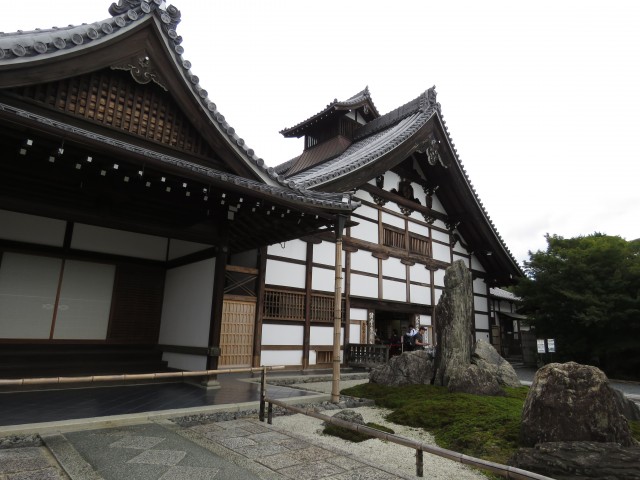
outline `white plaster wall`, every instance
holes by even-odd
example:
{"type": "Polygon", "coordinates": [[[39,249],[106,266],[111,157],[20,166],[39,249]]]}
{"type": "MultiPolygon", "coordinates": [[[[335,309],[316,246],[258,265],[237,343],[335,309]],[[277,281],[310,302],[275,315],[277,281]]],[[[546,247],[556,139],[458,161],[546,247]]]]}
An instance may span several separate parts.
{"type": "Polygon", "coordinates": [[[300,240],[293,240],[284,243],[284,249],[281,244],[275,244],[268,246],[267,253],[270,255],[279,256],[294,259],[305,261],[306,259],[307,243],[300,240]]]}
{"type": "Polygon", "coordinates": [[[299,288],[305,288],[305,273],[306,269],[305,265],[282,262],[277,260],[267,259],[265,281],[269,285],[278,285],[299,288]]]}
{"type": "Polygon", "coordinates": [[[300,325],[263,324],[262,329],[262,345],[303,345],[304,326],[300,325]]]}
{"type": "Polygon", "coordinates": [[[414,197],[415,198],[419,200],[421,205],[426,207],[426,195],[422,186],[416,183],[412,182],[411,181],[411,185],[413,189],[414,197]]]}
{"type": "Polygon", "coordinates": [[[435,193],[432,197],[433,202],[432,203],[432,209],[442,213],[446,213],[446,212],[439,199],[437,195],[435,193]]]}
{"type": "Polygon", "coordinates": [[[477,311],[488,311],[488,305],[487,298],[474,295],[474,309],[477,311]]]}
{"type": "Polygon", "coordinates": [[[359,320],[366,321],[367,319],[367,309],[354,308],[350,308],[350,319],[353,320],[359,320]]]}
{"type": "Polygon", "coordinates": [[[397,189],[400,181],[400,177],[395,173],[391,171],[387,171],[384,175],[384,188],[387,192],[393,189],[397,189]]]}
{"type": "MultiPolygon", "coordinates": [[[[310,345],[333,345],[333,326],[310,326],[310,345]]],[[[340,333],[340,344],[343,345],[344,343],[344,328],[341,328],[340,333]]]]}
{"type": "Polygon", "coordinates": [[[419,286],[412,284],[410,286],[410,301],[413,303],[417,303],[425,305],[431,305],[431,291],[430,287],[419,286]]]}
{"type": "Polygon", "coordinates": [[[383,298],[387,300],[393,300],[398,301],[405,302],[407,301],[406,286],[406,282],[398,282],[396,281],[383,279],[383,298]]]}
{"type": "Polygon", "coordinates": [[[415,233],[427,238],[429,237],[429,228],[423,225],[415,223],[416,222],[408,222],[408,225],[410,232],[415,233]]]}
{"type": "Polygon", "coordinates": [[[445,222],[439,219],[437,219],[433,222],[432,226],[438,228],[445,230],[447,230],[447,227],[445,222]]]}
{"type": "Polygon", "coordinates": [[[379,234],[378,229],[378,225],[376,221],[376,223],[365,220],[358,218],[354,218],[355,221],[359,222],[359,224],[355,226],[350,227],[350,235],[351,237],[367,241],[373,243],[378,243],[379,234]]]}
{"type": "MultiPolygon", "coordinates": [[[[335,270],[333,269],[314,267],[312,271],[312,289],[320,291],[331,292],[335,292],[335,270]]],[[[341,287],[343,293],[345,288],[345,280],[344,269],[342,275],[341,287]]]]}
{"type": "Polygon", "coordinates": [[[450,237],[448,233],[440,231],[441,230],[432,229],[432,236],[433,240],[437,240],[448,244],[450,240],[450,237]]]}
{"type": "MultiPolygon", "coordinates": [[[[313,262],[328,265],[333,268],[335,265],[335,256],[336,244],[334,243],[324,241],[320,244],[313,245],[313,262]]],[[[342,268],[344,268],[346,256],[346,252],[342,250],[341,255],[342,268]]]]}
{"type": "Polygon", "coordinates": [[[461,235],[457,232],[456,233],[457,235],[460,240],[456,243],[454,247],[454,251],[457,252],[468,255],[469,251],[461,245],[463,244],[461,243],[467,244],[467,243],[461,235]]]}
{"type": "Polygon", "coordinates": [[[444,287],[444,281],[445,273],[446,273],[445,269],[439,269],[434,272],[434,284],[438,286],[444,287]]]}
{"type": "Polygon", "coordinates": [[[187,371],[202,371],[206,370],[206,356],[205,356],[169,352],[164,352],[162,356],[163,360],[168,362],[168,367],[187,371]]]}
{"type": "Polygon", "coordinates": [[[416,264],[409,267],[410,280],[414,282],[418,282],[427,284],[431,284],[430,277],[430,272],[425,267],[425,265],[421,264],[416,264]]]}
{"type": "Polygon", "coordinates": [[[485,272],[485,270],[480,263],[475,255],[472,255],[471,258],[471,268],[478,271],[485,272]]]}
{"type": "Polygon", "coordinates": [[[0,210],[0,239],[61,247],[63,246],[66,226],[65,221],[38,216],[18,213],[5,210],[0,210]]]}
{"type": "MultiPolygon", "coordinates": [[[[362,190],[357,190],[354,196],[354,200],[365,201],[373,203],[374,203],[374,199],[372,197],[369,193],[369,192],[362,190]]],[[[375,180],[371,180],[373,181],[367,182],[375,186],[375,180]]],[[[354,211],[358,212],[361,207],[359,207],[354,211]]]]}
{"type": "Polygon", "coordinates": [[[211,247],[211,245],[204,244],[174,239],[170,239],[169,244],[169,251],[168,256],[169,260],[172,260],[178,258],[207,249],[211,247]]]}
{"type": "Polygon", "coordinates": [[[350,343],[354,343],[357,344],[361,343],[361,323],[357,323],[355,324],[350,324],[349,330],[350,336],[350,343]]]}
{"type": "Polygon", "coordinates": [[[488,330],[489,328],[489,319],[488,315],[480,314],[475,313],[475,328],[477,329],[488,330]]]}
{"type": "Polygon", "coordinates": [[[432,319],[430,315],[425,315],[421,314],[420,316],[419,314],[419,324],[422,325],[431,326],[432,324],[432,319]]]}
{"type": "Polygon", "coordinates": [[[476,293],[487,294],[487,288],[483,278],[477,278],[473,280],[473,291],[476,293]]]}
{"type": "MultiPolygon", "coordinates": [[[[378,218],[378,210],[374,208],[370,207],[366,205],[362,205],[353,212],[358,215],[369,219],[377,224],[378,218]]],[[[353,218],[353,220],[357,222],[361,222],[363,220],[360,218],[353,218]]]]}
{"type": "Polygon", "coordinates": [[[265,366],[294,365],[302,365],[302,350],[280,350],[276,351],[264,350],[261,353],[261,365],[265,366]]]}
{"type": "Polygon", "coordinates": [[[382,223],[393,226],[399,228],[403,230],[405,229],[405,224],[406,222],[404,217],[399,217],[382,211],[382,223]]]}
{"type": "Polygon", "coordinates": [[[439,289],[434,289],[435,302],[434,305],[437,305],[441,296],[443,292],[443,290],[439,289]]]}
{"type": "Polygon", "coordinates": [[[166,257],[169,239],[160,237],[113,229],[76,223],[74,227],[71,248],[81,250],[133,257],[164,261],[166,257]]]}
{"type": "Polygon", "coordinates": [[[396,203],[392,201],[388,201],[384,206],[386,209],[397,213],[401,215],[403,215],[402,210],[401,212],[400,208],[397,203],[396,203]]]}
{"type": "Polygon", "coordinates": [[[351,259],[351,270],[363,271],[369,273],[378,274],[378,259],[372,256],[371,252],[364,250],[359,250],[356,252],[352,252],[350,257],[351,259]]]}
{"type": "Polygon", "coordinates": [[[438,243],[434,242],[432,243],[433,257],[434,259],[442,261],[449,263],[451,261],[450,254],[450,249],[449,245],[445,245],[438,243]]]}
{"type": "Polygon", "coordinates": [[[406,279],[406,265],[401,263],[400,259],[393,257],[391,257],[382,261],[382,274],[385,276],[401,279],[406,279]]]}
{"type": "Polygon", "coordinates": [[[351,295],[374,298],[378,298],[378,279],[375,277],[370,277],[351,273],[351,295]]]}
{"type": "Polygon", "coordinates": [[[212,296],[214,281],[215,258],[178,267],[168,270],[166,274],[160,331],[158,344],[207,347],[208,343],[212,304],[212,296]]]}

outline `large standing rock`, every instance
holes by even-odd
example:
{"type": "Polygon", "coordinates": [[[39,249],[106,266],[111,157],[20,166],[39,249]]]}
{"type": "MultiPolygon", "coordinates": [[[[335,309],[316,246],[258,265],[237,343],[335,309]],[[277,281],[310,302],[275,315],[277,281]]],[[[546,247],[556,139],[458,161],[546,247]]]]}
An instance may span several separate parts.
{"type": "Polygon", "coordinates": [[[392,357],[387,364],[372,369],[370,373],[370,382],[391,386],[400,386],[414,384],[430,384],[432,379],[434,370],[433,365],[433,360],[427,351],[418,350],[418,351],[405,352],[398,356],[392,357]]]}
{"type": "Polygon", "coordinates": [[[618,389],[612,388],[614,395],[615,400],[621,413],[627,420],[636,421],[640,421],[640,407],[633,401],[626,397],[623,392],[618,389]]]}
{"type": "Polygon", "coordinates": [[[521,445],[527,447],[546,442],[582,441],[593,442],[615,442],[625,446],[635,445],[628,423],[620,411],[606,376],[602,371],[595,367],[570,362],[562,364],[556,363],[549,364],[538,370],[535,376],[524,405],[521,426],[521,445]]]}
{"type": "Polygon", "coordinates": [[[450,373],[449,383],[447,388],[450,392],[467,393],[476,395],[499,396],[505,396],[506,394],[499,384],[496,377],[487,370],[483,370],[476,365],[471,364],[464,368],[459,368],[450,373]]]}
{"type": "Polygon", "coordinates": [[[477,340],[471,358],[471,363],[478,366],[481,370],[485,370],[490,374],[495,377],[499,385],[516,388],[522,385],[512,365],[503,358],[492,345],[482,340],[477,340]]]}
{"type": "Polygon", "coordinates": [[[520,448],[509,461],[509,465],[560,480],[612,479],[640,480],[640,447],[623,447],[616,443],[572,442],[553,442],[537,444],[535,448],[520,448]]]}
{"type": "Polygon", "coordinates": [[[472,330],[473,314],[473,286],[471,273],[466,267],[463,261],[459,260],[446,269],[444,280],[445,289],[435,309],[437,342],[434,385],[447,386],[452,373],[466,370],[471,362],[472,330]]]}

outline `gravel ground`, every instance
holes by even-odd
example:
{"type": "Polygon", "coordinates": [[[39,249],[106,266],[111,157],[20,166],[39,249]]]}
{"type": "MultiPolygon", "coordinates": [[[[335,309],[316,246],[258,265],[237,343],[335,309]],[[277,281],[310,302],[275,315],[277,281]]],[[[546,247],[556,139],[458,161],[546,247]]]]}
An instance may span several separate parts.
{"type": "MultiPolygon", "coordinates": [[[[293,432],[301,437],[310,439],[314,443],[342,449],[349,452],[356,458],[362,458],[375,463],[381,464],[405,475],[415,475],[415,452],[409,448],[377,439],[372,439],[358,443],[349,442],[335,437],[322,434],[323,426],[321,420],[300,414],[274,417],[273,422],[274,426],[293,432]]],[[[424,453],[424,478],[465,480],[470,479],[487,479],[484,475],[479,472],[459,463],[426,453],[424,453]]],[[[365,422],[372,422],[385,426],[394,430],[395,434],[431,445],[436,445],[432,435],[422,430],[395,424],[388,422],[383,418],[392,411],[376,407],[360,407],[351,409],[362,415],[365,422]]],[[[300,384],[295,387],[326,393],[331,393],[331,382],[319,382],[300,384]]],[[[340,383],[340,389],[346,388],[369,381],[368,380],[345,380],[340,383]]],[[[335,414],[340,410],[326,410],[321,413],[331,416],[335,414]]]]}

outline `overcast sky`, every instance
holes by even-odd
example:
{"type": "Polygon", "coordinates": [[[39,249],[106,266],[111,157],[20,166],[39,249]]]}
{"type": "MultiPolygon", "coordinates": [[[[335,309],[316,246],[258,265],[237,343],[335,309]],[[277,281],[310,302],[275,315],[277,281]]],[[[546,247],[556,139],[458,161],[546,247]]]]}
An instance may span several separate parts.
{"type": "MultiPolygon", "coordinates": [[[[239,135],[272,167],[299,154],[303,146],[299,139],[284,139],[278,132],[320,111],[334,99],[344,100],[368,85],[375,105],[383,115],[435,85],[443,115],[459,156],[481,201],[509,249],[520,263],[529,258],[528,250],[544,249],[546,232],[571,237],[597,231],[631,240],[640,237],[640,2],[636,1],[442,1],[324,1],[320,2],[249,0],[173,0],[183,17],[177,31],[183,38],[184,54],[203,87],[239,135]]],[[[4,9],[0,19],[0,31],[8,32],[94,22],[108,17],[109,0],[33,0],[20,8],[4,9]]]]}

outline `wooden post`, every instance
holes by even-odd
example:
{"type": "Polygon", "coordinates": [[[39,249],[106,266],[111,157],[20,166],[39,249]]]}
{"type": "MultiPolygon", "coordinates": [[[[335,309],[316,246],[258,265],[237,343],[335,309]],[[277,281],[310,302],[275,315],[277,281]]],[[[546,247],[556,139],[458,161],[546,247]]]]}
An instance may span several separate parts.
{"type": "Polygon", "coordinates": [[[423,451],[417,448],[416,453],[416,475],[419,477],[423,477],[423,451]]]}
{"type": "Polygon", "coordinates": [[[260,403],[259,420],[264,423],[265,415],[265,409],[266,387],[266,368],[264,365],[261,375],[261,382],[260,399],[260,403]]]}
{"type": "Polygon", "coordinates": [[[333,368],[332,377],[332,384],[331,403],[339,403],[340,381],[340,338],[342,310],[342,232],[344,228],[346,218],[341,215],[336,215],[336,230],[335,271],[334,319],[334,331],[332,364],[333,368]]]}

